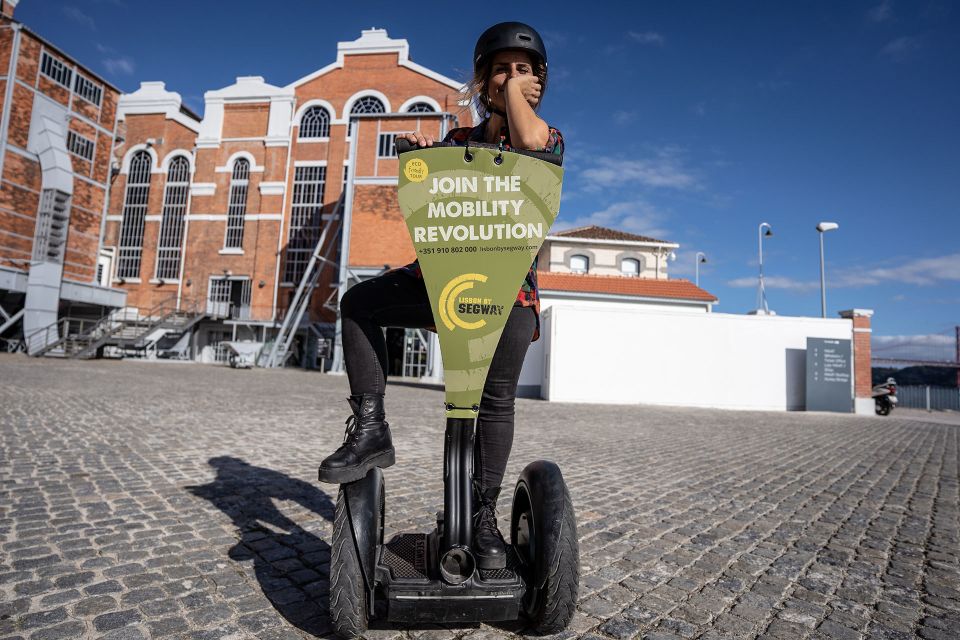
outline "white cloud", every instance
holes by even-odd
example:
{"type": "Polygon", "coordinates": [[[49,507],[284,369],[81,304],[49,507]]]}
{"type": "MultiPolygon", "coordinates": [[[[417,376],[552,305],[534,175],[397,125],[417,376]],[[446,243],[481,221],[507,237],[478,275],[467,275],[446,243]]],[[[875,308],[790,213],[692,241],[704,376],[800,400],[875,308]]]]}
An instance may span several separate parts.
{"type": "Polygon", "coordinates": [[[891,41],[881,49],[880,54],[888,57],[898,62],[906,60],[913,53],[921,48],[921,43],[919,38],[908,36],[902,36],[891,41]]]}
{"type": "Polygon", "coordinates": [[[892,4],[891,0],[883,0],[880,4],[872,8],[867,11],[867,17],[871,22],[881,23],[892,19],[892,4]]]}
{"type": "Polygon", "coordinates": [[[663,224],[664,215],[648,202],[642,199],[638,198],[632,200],[616,202],[603,209],[584,215],[578,216],[569,221],[561,219],[553,230],[558,231],[565,229],[591,225],[602,226],[661,239],[668,234],[663,224]]]}
{"type": "Polygon", "coordinates": [[[92,30],[96,30],[96,25],[94,19],[78,8],[70,5],[65,5],[62,9],[63,14],[70,19],[77,23],[87,27],[92,30]]]}
{"type": "MultiPolygon", "coordinates": [[[[817,289],[819,288],[819,281],[799,281],[788,277],[778,276],[765,276],[764,281],[765,289],[778,289],[802,293],[817,289]]],[[[758,276],[752,276],[750,277],[743,277],[728,281],[726,285],[737,288],[753,288],[758,286],[758,276]]]]}
{"type": "Polygon", "coordinates": [[[600,158],[581,172],[582,177],[588,182],[588,188],[597,189],[614,186],[625,186],[629,184],[638,184],[648,187],[666,188],[681,190],[692,190],[700,188],[700,184],[693,172],[685,166],[677,148],[667,147],[657,151],[654,158],[628,160],[616,158],[600,158]]]}
{"type": "Polygon", "coordinates": [[[129,56],[121,56],[114,58],[107,58],[102,61],[104,66],[108,72],[114,75],[124,74],[127,75],[133,75],[135,68],[135,63],[129,56]]]}
{"type": "Polygon", "coordinates": [[[850,287],[909,284],[923,286],[935,285],[943,282],[960,281],[960,253],[936,257],[917,259],[889,267],[867,268],[843,272],[830,280],[831,286],[850,287]]]}
{"type": "Polygon", "coordinates": [[[651,31],[642,32],[630,31],[628,33],[629,38],[635,42],[646,45],[661,46],[665,43],[665,39],[661,34],[651,31]]]}

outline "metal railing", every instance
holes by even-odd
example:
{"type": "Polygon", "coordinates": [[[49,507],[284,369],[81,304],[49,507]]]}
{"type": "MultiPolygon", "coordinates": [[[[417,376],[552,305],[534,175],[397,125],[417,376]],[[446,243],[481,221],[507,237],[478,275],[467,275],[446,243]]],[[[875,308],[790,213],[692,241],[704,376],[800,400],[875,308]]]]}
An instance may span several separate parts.
{"type": "Polygon", "coordinates": [[[949,387],[939,387],[927,385],[912,385],[908,386],[898,385],[897,390],[898,403],[900,407],[925,409],[929,411],[938,410],[949,410],[960,411],[960,389],[949,387]]]}

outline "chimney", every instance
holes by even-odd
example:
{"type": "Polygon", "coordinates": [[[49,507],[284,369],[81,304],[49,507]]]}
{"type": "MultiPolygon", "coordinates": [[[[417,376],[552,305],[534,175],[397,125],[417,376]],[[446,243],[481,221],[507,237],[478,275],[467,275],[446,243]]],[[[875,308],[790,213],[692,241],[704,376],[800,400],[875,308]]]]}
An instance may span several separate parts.
{"type": "Polygon", "coordinates": [[[20,0],[0,0],[2,3],[2,15],[7,18],[12,19],[14,15],[14,11],[18,4],[20,0]]]}

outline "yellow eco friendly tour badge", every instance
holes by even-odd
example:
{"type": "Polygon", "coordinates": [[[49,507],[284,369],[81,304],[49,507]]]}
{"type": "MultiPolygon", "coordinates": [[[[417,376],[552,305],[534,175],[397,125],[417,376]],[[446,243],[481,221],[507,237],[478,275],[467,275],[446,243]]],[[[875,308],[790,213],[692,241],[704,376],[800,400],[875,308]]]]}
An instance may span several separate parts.
{"type": "Polygon", "coordinates": [[[409,181],[417,183],[424,181],[427,177],[429,173],[429,169],[426,161],[421,158],[412,158],[405,163],[404,168],[404,175],[409,181]]]}

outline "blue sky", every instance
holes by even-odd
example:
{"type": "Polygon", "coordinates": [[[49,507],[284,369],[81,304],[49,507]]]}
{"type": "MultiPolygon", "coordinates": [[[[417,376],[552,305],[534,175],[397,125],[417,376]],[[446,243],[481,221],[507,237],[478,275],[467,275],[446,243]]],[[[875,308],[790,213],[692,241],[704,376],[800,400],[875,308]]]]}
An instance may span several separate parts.
{"type": "Polygon", "coordinates": [[[512,19],[532,23],[547,38],[551,78],[541,114],[564,132],[567,143],[565,195],[557,228],[597,223],[680,243],[670,275],[693,279],[695,252],[706,252],[709,262],[701,267],[701,285],[721,298],[717,311],[742,314],[756,305],[757,225],[769,221],[775,234],[763,243],[769,306],[782,315],[820,315],[818,221],[837,221],[841,228],[826,235],[828,316],[850,307],[875,309],[874,332],[884,335],[942,334],[960,322],[960,37],[960,4],[940,1],[873,0],[861,2],[761,2],[507,3],[503,13],[451,14],[447,3],[283,1],[254,2],[95,0],[22,0],[15,16],[127,92],[144,80],[163,80],[201,114],[203,91],[225,87],[240,75],[263,75],[271,84],[284,85],[335,60],[336,41],[356,39],[364,27],[386,27],[391,37],[408,39],[413,60],[453,78],[466,79],[475,37],[490,23],[512,19]]]}

